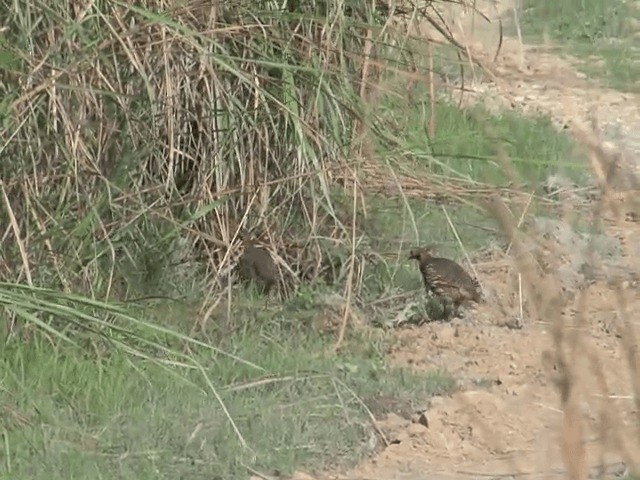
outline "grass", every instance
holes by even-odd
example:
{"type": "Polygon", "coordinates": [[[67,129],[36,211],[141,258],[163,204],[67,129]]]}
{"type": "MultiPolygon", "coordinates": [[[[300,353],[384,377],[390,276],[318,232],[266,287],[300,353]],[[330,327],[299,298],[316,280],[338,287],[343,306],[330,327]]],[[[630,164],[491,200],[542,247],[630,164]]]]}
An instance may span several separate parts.
{"type": "Polygon", "coordinates": [[[624,41],[607,41],[599,44],[595,50],[586,45],[575,45],[574,50],[579,56],[588,58],[584,62],[578,64],[578,68],[592,78],[603,78],[607,85],[620,91],[639,92],[638,80],[640,76],[640,45],[633,46],[624,41]]]}
{"type": "MultiPolygon", "coordinates": [[[[12,478],[51,478],[52,471],[61,478],[90,478],[108,470],[111,478],[177,478],[188,473],[191,478],[236,478],[248,474],[248,467],[263,472],[290,472],[297,468],[320,469],[347,465],[368,454],[367,440],[373,433],[361,403],[384,395],[410,402],[423,402],[429,395],[450,391],[455,380],[439,370],[422,376],[388,366],[383,356],[388,338],[383,333],[366,338],[353,337],[340,358],[322,356],[333,340],[313,331],[310,321],[317,313],[316,290],[311,290],[279,309],[265,310],[252,299],[236,304],[234,319],[217,318],[210,322],[206,335],[213,343],[263,367],[267,373],[237,366],[227,359],[213,359],[201,353],[198,358],[208,371],[251,451],[244,451],[218,404],[204,392],[201,376],[194,372],[178,372],[182,379],[153,364],[132,360],[115,352],[99,363],[88,350],[54,349],[46,344],[14,345],[5,351],[6,372],[14,372],[3,380],[5,400],[14,423],[6,437],[12,478]],[[224,331],[232,324],[233,334],[224,331]],[[39,445],[38,451],[26,446],[39,445]]],[[[442,254],[461,259],[462,255],[442,208],[411,198],[406,204],[401,200],[377,197],[367,199],[369,220],[366,229],[373,250],[387,256],[388,263],[369,267],[365,279],[369,298],[377,298],[391,285],[401,290],[420,288],[419,273],[403,256],[409,244],[416,243],[416,228],[420,243],[436,243],[442,254]]],[[[492,145],[473,116],[445,104],[438,105],[439,133],[431,144],[440,161],[443,175],[454,169],[480,181],[498,180],[499,172],[488,160],[478,168],[479,160],[461,157],[490,157],[492,145]]],[[[508,149],[521,159],[521,175],[538,180],[556,170],[572,145],[543,119],[526,119],[507,113],[492,117],[499,135],[512,139],[508,149]],[[527,158],[539,158],[542,162],[527,162],[527,158]]],[[[474,251],[499,237],[488,231],[495,227],[482,213],[466,206],[446,206],[467,249],[474,251]]],[[[197,314],[160,304],[156,322],[187,330],[197,314]]],[[[424,106],[419,104],[407,119],[410,151],[419,149],[419,117],[424,106]]],[[[422,167],[438,169],[426,162],[422,167]]],[[[402,111],[397,105],[389,112],[402,111]]]]}
{"type": "MultiPolygon", "coordinates": [[[[175,367],[168,369],[148,360],[133,359],[116,349],[107,351],[50,344],[39,337],[28,343],[10,342],[0,355],[4,373],[0,400],[4,408],[4,461],[0,467],[4,479],[101,478],[171,479],[178,478],[244,478],[253,470],[266,473],[346,467],[371,452],[370,440],[375,434],[365,407],[380,397],[392,397],[408,404],[422,403],[431,395],[451,391],[456,381],[445,372],[412,373],[389,366],[383,357],[391,337],[381,332],[351,333],[341,356],[324,355],[333,339],[313,330],[312,319],[318,315],[318,289],[311,288],[281,307],[266,310],[259,300],[243,297],[234,305],[232,319],[216,315],[201,333],[207,341],[265,369],[261,372],[204,351],[190,351],[193,358],[203,365],[249,448],[245,449],[198,371],[175,367]]],[[[443,255],[463,258],[442,207],[416,199],[371,198],[367,198],[369,220],[365,228],[370,248],[384,256],[387,262],[371,263],[365,272],[365,300],[379,297],[390,288],[421,291],[419,273],[405,258],[410,243],[435,243],[443,255]]],[[[429,143],[424,141],[425,102],[417,102],[408,115],[402,104],[387,104],[387,114],[405,122],[406,149],[415,165],[434,174],[484,182],[505,182],[505,177],[491,158],[493,143],[475,116],[444,103],[438,105],[438,135],[429,143]]],[[[572,147],[567,138],[555,132],[546,119],[524,119],[508,112],[489,117],[496,133],[509,141],[507,148],[516,161],[521,176],[535,183],[556,171],[579,172],[578,166],[563,162],[572,147]]],[[[490,231],[496,226],[477,210],[460,205],[445,207],[466,247],[472,251],[499,237],[490,231]]],[[[145,308],[158,324],[188,332],[198,315],[195,311],[161,303],[154,309],[145,308]]],[[[408,161],[393,151],[386,151],[389,161],[408,161]]],[[[171,277],[171,269],[160,270],[151,279],[171,277]]]]}
{"type": "Polygon", "coordinates": [[[603,0],[568,0],[564,2],[557,2],[552,0],[532,1],[525,0],[522,24],[523,33],[528,40],[539,40],[543,35],[547,35],[566,52],[585,59],[584,63],[578,63],[577,67],[590,77],[600,79],[609,86],[624,91],[639,92],[637,81],[640,76],[640,28],[640,10],[633,3],[622,0],[609,1],[603,0]]]}
{"type": "MultiPolygon", "coordinates": [[[[435,371],[420,375],[388,366],[383,354],[391,337],[383,333],[352,333],[341,357],[323,355],[334,340],[314,330],[311,320],[318,315],[320,290],[311,288],[281,307],[266,310],[260,299],[240,298],[234,305],[232,319],[216,315],[201,333],[206,341],[264,368],[261,372],[204,351],[190,351],[212,379],[249,449],[244,449],[215,398],[208,391],[199,372],[175,367],[169,371],[153,362],[133,359],[120,352],[110,350],[102,357],[92,348],[52,346],[41,339],[26,344],[12,342],[3,349],[2,402],[5,414],[5,457],[1,468],[6,478],[140,478],[242,478],[254,470],[267,473],[346,466],[371,453],[369,440],[374,433],[363,405],[380,397],[393,397],[408,404],[425,401],[431,394],[449,392],[456,382],[445,372],[435,371]]],[[[374,197],[367,199],[369,219],[366,228],[370,248],[384,256],[387,262],[372,263],[365,271],[366,298],[377,298],[390,288],[421,291],[418,271],[405,258],[410,243],[435,243],[442,254],[461,259],[462,254],[442,208],[417,199],[402,200],[374,197]]],[[[490,159],[493,145],[475,116],[447,104],[438,104],[439,131],[430,144],[425,144],[420,125],[424,118],[424,104],[419,101],[406,117],[407,149],[420,167],[444,176],[454,174],[475,181],[505,181],[498,168],[490,159]]],[[[523,177],[537,182],[550,173],[573,166],[561,164],[572,144],[544,119],[524,119],[508,112],[490,117],[499,137],[510,139],[508,147],[523,177]]],[[[472,252],[499,237],[490,230],[496,226],[477,210],[461,205],[445,207],[466,247],[472,252]]],[[[157,324],[189,332],[198,313],[161,303],[151,310],[157,324]]],[[[388,114],[401,118],[402,105],[388,105],[388,114]]]]}
{"type": "Polygon", "coordinates": [[[385,151],[381,147],[381,156],[404,156],[397,162],[405,165],[410,162],[433,175],[475,183],[479,182],[497,186],[509,184],[510,178],[505,174],[503,166],[496,161],[496,144],[502,144],[522,183],[535,184],[554,174],[561,174],[578,181],[584,178],[586,170],[584,160],[571,154],[574,145],[570,138],[557,130],[547,116],[525,117],[512,111],[504,110],[497,113],[490,112],[480,104],[462,110],[448,101],[437,102],[435,110],[436,128],[434,137],[430,139],[426,133],[430,115],[430,103],[428,93],[422,89],[417,89],[411,97],[398,98],[394,97],[383,103],[381,116],[396,125],[403,134],[403,152],[385,151]]]}
{"type": "MultiPolygon", "coordinates": [[[[296,468],[318,469],[345,465],[371,452],[368,441],[373,434],[362,400],[366,404],[381,394],[419,403],[432,394],[450,391],[455,381],[442,371],[420,376],[387,366],[383,358],[384,342],[361,338],[337,358],[320,354],[332,341],[309,330],[305,324],[281,312],[268,321],[263,318],[254,321],[248,310],[242,313],[244,324],[222,343],[233,346],[233,353],[262,366],[264,372],[241,366],[229,359],[212,357],[209,352],[192,352],[212,380],[249,448],[244,449],[216,400],[207,391],[201,373],[187,369],[167,369],[150,361],[134,360],[115,350],[97,357],[94,348],[54,347],[40,339],[29,343],[10,342],[2,351],[2,388],[4,456],[1,468],[3,478],[34,479],[134,478],[138,479],[213,478],[242,478],[248,476],[250,468],[270,474],[275,471],[290,473],[296,468]]],[[[187,313],[159,305],[155,311],[183,315],[187,313]]]]}
{"type": "MultiPolygon", "coordinates": [[[[575,144],[570,137],[554,127],[547,116],[526,117],[511,111],[492,113],[480,105],[462,110],[444,99],[435,103],[436,135],[430,139],[426,133],[430,114],[428,96],[425,91],[418,90],[409,98],[388,97],[382,104],[380,115],[395,126],[403,134],[401,148],[391,148],[380,142],[377,146],[377,155],[386,161],[390,170],[401,173],[428,172],[429,178],[436,179],[444,185],[452,181],[470,186],[487,185],[493,187],[508,186],[512,181],[496,158],[496,144],[502,145],[521,183],[530,191],[540,192],[542,184],[552,175],[563,177],[577,185],[584,185],[588,180],[589,168],[585,157],[575,153],[575,144]]],[[[470,252],[500,240],[500,229],[482,208],[464,203],[452,203],[445,201],[443,205],[423,198],[388,198],[377,196],[367,199],[367,221],[364,228],[370,239],[370,247],[389,256],[397,265],[402,263],[408,249],[415,244],[433,243],[442,254],[459,260],[464,258],[456,234],[470,252]]],[[[397,268],[391,278],[384,277],[384,283],[395,283],[406,271],[397,268]]],[[[401,284],[405,286],[416,281],[409,273],[409,278],[401,284]]],[[[530,207],[531,212],[539,210],[535,200],[530,207]]]]}
{"type": "MultiPolygon", "coordinates": [[[[327,70],[324,56],[314,71],[305,48],[299,48],[299,67],[291,78],[284,58],[266,58],[283,77],[271,91],[261,87],[264,58],[246,64],[267,41],[257,29],[249,44],[244,32],[230,44],[239,51],[231,54],[225,39],[209,38],[211,55],[201,55],[197,69],[219,75],[214,83],[228,101],[218,107],[241,128],[236,139],[212,152],[213,139],[202,141],[187,154],[202,161],[194,166],[197,195],[175,185],[156,140],[192,121],[190,105],[217,105],[222,97],[190,82],[181,65],[192,53],[189,40],[169,58],[162,42],[150,40],[149,49],[129,47],[129,20],[94,29],[91,18],[111,20],[122,12],[97,9],[80,22],[63,9],[47,18],[54,25],[62,25],[79,44],[65,43],[64,58],[55,58],[58,71],[72,71],[77,84],[64,99],[50,89],[48,73],[32,89],[44,92],[18,140],[9,145],[16,174],[46,188],[14,190],[7,194],[27,232],[40,232],[42,238],[29,238],[27,257],[38,258],[35,283],[55,286],[67,274],[74,288],[104,293],[107,283],[122,281],[128,293],[185,296],[199,304],[204,295],[204,265],[219,257],[198,258],[193,240],[202,232],[214,236],[250,210],[239,196],[220,199],[210,193],[241,187],[272,181],[280,203],[300,205],[305,186],[298,179],[341,163],[331,163],[353,120],[345,113],[357,109],[350,88],[353,71],[327,70]],[[42,128],[54,114],[46,105],[56,105],[56,112],[92,112],[112,97],[123,101],[117,108],[126,114],[105,128],[104,140],[89,129],[73,141],[42,128]],[[183,92],[174,109],[161,103],[162,115],[152,115],[153,92],[183,92]],[[81,39],[99,37],[110,31],[108,56],[81,39]],[[258,173],[257,161],[248,171],[246,158],[261,158],[268,156],[265,172],[258,173]],[[49,240],[63,265],[61,275],[50,261],[49,240]],[[138,72],[145,82],[120,78],[119,70],[138,72]],[[88,72],[75,64],[74,56],[92,59],[88,72]],[[96,85],[95,71],[114,78],[96,85]],[[133,89],[150,94],[127,102],[133,89]],[[166,74],[158,75],[157,58],[165,60],[166,74]],[[302,122],[297,113],[298,105],[310,110],[302,122]],[[260,96],[273,102],[261,111],[260,96]],[[268,115],[272,135],[262,132],[268,115]],[[61,148],[48,148],[50,134],[61,148]],[[178,206],[193,213],[182,219],[178,206]],[[114,167],[111,158],[127,159],[114,167]],[[213,61],[227,60],[225,70],[213,61]],[[217,158],[235,159],[231,166],[217,158]],[[279,184],[284,175],[294,180],[279,184]],[[145,118],[139,125],[129,119],[145,118]]],[[[345,277],[332,287],[305,286],[296,297],[277,307],[267,308],[261,299],[242,294],[235,296],[230,317],[218,310],[196,333],[200,341],[259,365],[256,369],[167,334],[143,350],[150,358],[136,358],[115,347],[106,326],[100,335],[69,332],[83,347],[36,335],[29,341],[9,340],[2,350],[3,461],[0,465],[1,478],[21,479],[146,478],[247,478],[253,470],[269,474],[347,466],[371,452],[374,433],[365,404],[375,411],[379,398],[391,397],[409,406],[455,388],[455,380],[443,371],[412,373],[389,365],[384,356],[393,335],[381,330],[350,331],[340,355],[327,354],[334,340],[313,325],[324,313],[323,294],[341,295],[345,277]],[[183,352],[192,367],[165,363],[178,357],[160,346],[183,352]],[[226,416],[211,386],[229,411],[226,416]],[[246,443],[245,449],[229,417],[246,443]]],[[[490,113],[479,107],[461,111],[446,101],[436,104],[437,131],[430,140],[425,133],[430,112],[426,92],[415,91],[412,98],[385,98],[376,114],[394,127],[397,145],[376,144],[376,155],[395,171],[422,171],[441,182],[456,181],[505,185],[509,179],[494,158],[496,141],[503,140],[522,180],[531,186],[558,172],[579,180],[585,174],[582,162],[571,155],[572,143],[544,118],[526,119],[512,113],[490,113]]],[[[405,257],[410,246],[432,242],[443,255],[464,258],[444,209],[428,199],[367,196],[367,218],[358,248],[379,254],[364,265],[362,288],[353,302],[362,305],[391,293],[413,290],[422,295],[419,272],[405,257]]],[[[470,252],[500,238],[496,225],[475,207],[445,205],[457,233],[470,252]]],[[[201,316],[195,308],[161,302],[130,310],[135,318],[146,318],[186,336],[201,316]]],[[[43,45],[44,58],[31,56],[32,31],[49,28],[35,8],[17,15],[12,30],[24,44],[25,71],[38,70],[50,51],[59,51],[59,45],[43,45]]],[[[137,19],[180,40],[197,39],[191,32],[147,12],[137,19]]],[[[322,179],[313,184],[319,194],[309,197],[306,214],[313,217],[327,190],[322,179]]],[[[76,117],[62,113],[57,120],[76,132],[76,117]]],[[[218,120],[200,125],[201,130],[221,135],[218,120]]],[[[7,241],[6,258],[21,258],[18,246],[7,241]]],[[[371,323],[391,316],[382,308],[366,319],[371,323]]],[[[348,257],[347,241],[331,251],[348,257]]],[[[268,221],[290,215],[274,209],[268,221]]],[[[350,47],[360,52],[359,32],[350,47]]],[[[296,23],[282,17],[283,28],[296,23]]],[[[284,44],[275,43],[272,50],[280,52],[284,44]]],[[[59,308],[56,319],[68,320],[59,308]]],[[[289,33],[268,38],[289,38],[289,33]]]]}

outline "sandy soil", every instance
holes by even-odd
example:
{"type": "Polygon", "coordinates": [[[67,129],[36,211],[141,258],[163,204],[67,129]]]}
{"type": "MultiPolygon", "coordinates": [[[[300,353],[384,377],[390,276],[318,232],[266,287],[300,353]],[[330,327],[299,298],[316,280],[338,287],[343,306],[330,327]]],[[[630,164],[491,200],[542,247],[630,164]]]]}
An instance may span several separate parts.
{"type": "MultiPolygon", "coordinates": [[[[397,364],[424,371],[445,369],[461,381],[461,391],[451,396],[431,398],[420,421],[391,413],[379,421],[391,444],[350,472],[328,475],[324,478],[359,480],[526,477],[565,478],[567,468],[562,462],[559,436],[564,420],[557,383],[550,321],[526,314],[523,329],[511,329],[504,326],[511,316],[517,316],[519,297],[513,269],[505,259],[477,265],[481,280],[494,299],[481,307],[474,320],[399,329],[399,343],[388,355],[397,364]]],[[[573,67],[578,60],[558,56],[552,49],[525,45],[522,50],[515,38],[505,38],[501,52],[493,62],[498,37],[496,26],[476,20],[474,34],[466,37],[472,51],[492,70],[495,79],[465,85],[476,93],[466,96],[467,102],[482,101],[497,108],[507,107],[527,112],[542,112],[551,115],[559,128],[586,129],[596,118],[603,138],[622,151],[627,161],[640,161],[640,97],[608,89],[585,77],[573,67]]],[[[570,355],[577,377],[577,402],[582,416],[585,462],[588,467],[607,466],[609,475],[620,475],[632,458],[636,457],[638,412],[634,403],[630,364],[621,341],[620,305],[609,275],[601,275],[581,284],[587,300],[585,316],[576,316],[578,294],[564,311],[565,327],[575,339],[576,350],[570,355]],[[616,440],[631,447],[625,459],[624,448],[614,447],[616,440]]],[[[633,244],[640,245],[640,226],[630,222],[609,231],[612,239],[624,237],[633,244]]],[[[640,311],[640,290],[633,280],[624,282],[628,313],[640,311]]],[[[510,0],[503,0],[482,10],[491,18],[512,15],[510,0]]],[[[461,24],[461,31],[470,32],[470,19],[461,10],[447,12],[461,24]]],[[[618,267],[632,262],[636,249],[617,262],[618,267]]],[[[574,473],[574,479],[596,475],[597,469],[574,473]]]]}

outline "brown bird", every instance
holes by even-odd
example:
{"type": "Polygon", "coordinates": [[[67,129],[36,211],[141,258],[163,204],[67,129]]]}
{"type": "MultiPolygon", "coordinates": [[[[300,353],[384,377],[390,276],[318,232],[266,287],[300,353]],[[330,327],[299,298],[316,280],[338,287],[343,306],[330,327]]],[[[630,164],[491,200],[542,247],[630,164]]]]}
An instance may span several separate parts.
{"type": "Polygon", "coordinates": [[[246,282],[253,282],[258,284],[263,294],[268,295],[273,286],[277,284],[278,274],[277,268],[269,253],[265,250],[255,245],[255,241],[245,238],[243,239],[245,246],[244,252],[239,261],[238,266],[238,272],[240,277],[246,282]]]}
{"type": "Polygon", "coordinates": [[[481,287],[477,280],[469,275],[462,267],[452,260],[433,256],[433,248],[429,246],[411,250],[409,259],[418,261],[421,274],[427,292],[435,294],[443,303],[445,317],[452,313],[457,316],[461,305],[472,301],[478,303],[482,301],[483,295],[481,287]],[[453,304],[453,313],[448,310],[449,304],[453,304]]]}

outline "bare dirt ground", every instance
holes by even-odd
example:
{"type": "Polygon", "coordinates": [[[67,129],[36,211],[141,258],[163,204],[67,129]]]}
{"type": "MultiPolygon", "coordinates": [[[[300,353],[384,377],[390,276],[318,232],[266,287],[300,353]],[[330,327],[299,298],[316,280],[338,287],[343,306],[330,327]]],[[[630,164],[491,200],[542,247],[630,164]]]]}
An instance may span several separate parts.
{"type": "MultiPolygon", "coordinates": [[[[391,444],[350,472],[327,475],[324,479],[379,480],[458,479],[568,477],[561,456],[563,417],[552,350],[551,322],[525,314],[524,329],[508,329],[503,324],[518,312],[518,290],[508,261],[477,264],[480,279],[496,300],[481,307],[474,320],[448,324],[432,324],[398,330],[399,344],[389,354],[393,362],[420,370],[444,369],[461,381],[461,391],[451,396],[434,398],[427,403],[422,421],[393,413],[380,417],[380,424],[391,444]]],[[[551,49],[525,45],[523,51],[515,38],[505,38],[500,55],[493,61],[497,36],[496,29],[477,20],[475,35],[465,40],[494,73],[496,79],[466,85],[477,93],[467,96],[467,101],[482,101],[489,105],[550,114],[559,128],[584,129],[596,118],[603,138],[621,151],[627,160],[640,160],[640,97],[611,90],[580,74],[574,66],[579,60],[560,56],[551,49]]],[[[631,459],[637,461],[638,412],[633,401],[632,369],[621,339],[620,302],[607,274],[587,282],[585,316],[575,316],[576,305],[565,310],[563,317],[567,331],[577,334],[575,349],[569,357],[575,364],[577,397],[582,419],[584,453],[573,452],[583,459],[584,471],[577,470],[569,477],[584,478],[598,474],[597,466],[605,466],[608,475],[621,475],[631,459]]],[[[608,231],[612,239],[627,236],[627,247],[640,244],[640,226],[630,222],[608,231]]],[[[640,311],[640,290],[633,281],[625,282],[628,313],[640,311]]],[[[505,1],[484,10],[491,17],[510,15],[511,4],[505,1]]],[[[631,262],[640,252],[633,247],[617,264],[631,262]]],[[[465,25],[468,32],[468,19],[460,12],[451,14],[465,25]]]]}

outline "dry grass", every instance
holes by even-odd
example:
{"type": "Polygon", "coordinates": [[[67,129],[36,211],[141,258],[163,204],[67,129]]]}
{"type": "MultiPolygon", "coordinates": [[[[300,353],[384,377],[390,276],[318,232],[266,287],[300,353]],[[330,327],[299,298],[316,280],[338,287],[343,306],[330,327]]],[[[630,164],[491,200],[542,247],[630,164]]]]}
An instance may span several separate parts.
{"type": "MultiPolygon", "coordinates": [[[[497,219],[509,244],[531,306],[530,321],[550,322],[554,340],[552,359],[557,368],[557,387],[563,413],[561,447],[569,479],[586,479],[589,463],[583,446],[586,434],[576,382],[583,376],[575,357],[586,354],[604,400],[611,395],[595,352],[562,313],[569,305],[553,274],[543,274],[535,257],[524,245],[520,219],[508,205],[532,201],[504,152],[495,155],[513,179],[509,188],[395,169],[377,161],[371,149],[372,136],[390,134],[392,127],[376,125],[369,103],[376,103],[375,91],[401,72],[406,80],[428,77],[429,71],[409,72],[412,52],[394,63],[381,52],[403,42],[390,20],[374,22],[368,5],[354,21],[337,12],[319,20],[304,12],[263,11],[258,15],[238,5],[191,3],[187,8],[159,2],[133,6],[122,3],[50,6],[37,2],[19,2],[3,32],[13,46],[2,89],[4,115],[2,156],[13,160],[0,165],[2,197],[8,220],[3,235],[5,260],[1,274],[4,280],[88,292],[93,296],[126,298],[132,288],[125,272],[145,257],[161,264],[184,263],[205,265],[211,287],[202,307],[205,322],[224,297],[224,276],[232,269],[237,235],[242,227],[257,231],[279,255],[278,263],[291,284],[299,283],[301,270],[309,282],[323,274],[325,257],[338,244],[349,253],[343,261],[344,295],[336,347],[342,343],[362,281],[361,266],[368,254],[359,248],[358,214],[366,209],[366,195],[469,203],[484,208],[497,219]],[[343,189],[350,203],[334,205],[333,188],[343,189]]],[[[587,130],[575,134],[589,155],[601,191],[592,214],[623,233],[628,214],[640,215],[635,195],[622,198],[609,187],[612,168],[626,168],[587,130]]],[[[628,309],[625,289],[618,287],[618,307],[634,398],[640,403],[640,382],[633,315],[628,309]]],[[[624,432],[613,408],[601,408],[602,438],[612,442],[633,474],[639,470],[637,449],[624,432]]],[[[573,318],[577,325],[588,321],[579,310],[573,318]]],[[[470,52],[448,35],[462,54],[470,52]]]]}
{"type": "Polygon", "coordinates": [[[452,198],[470,192],[446,178],[397,174],[369,154],[373,137],[389,137],[390,126],[375,116],[376,95],[401,77],[408,81],[434,74],[415,62],[417,51],[401,25],[425,18],[453,44],[457,43],[432,7],[384,12],[363,8],[331,11],[328,17],[311,15],[311,10],[280,12],[265,4],[254,10],[239,4],[205,4],[197,1],[185,7],[163,2],[51,7],[37,1],[18,3],[3,31],[10,49],[5,67],[7,82],[2,84],[5,114],[3,156],[14,159],[1,167],[4,204],[10,220],[3,237],[8,260],[0,274],[5,279],[57,286],[65,291],[84,291],[101,298],[121,300],[149,293],[164,294],[176,289],[157,273],[158,268],[181,265],[184,271],[203,271],[210,288],[202,312],[212,312],[225,294],[228,279],[238,257],[239,232],[242,227],[268,244],[275,256],[288,291],[320,277],[329,278],[337,264],[337,278],[345,279],[345,313],[363,285],[358,271],[367,253],[359,248],[358,210],[366,210],[364,195],[374,192],[390,196],[434,196],[452,198]],[[336,204],[334,189],[346,191],[347,202],[336,204]],[[336,245],[347,253],[347,258],[333,259],[336,245]]]}
{"type": "MultiPolygon", "coordinates": [[[[3,92],[5,115],[3,155],[15,160],[1,166],[6,210],[12,213],[11,229],[4,234],[6,250],[20,252],[20,262],[5,265],[4,279],[33,279],[35,265],[64,290],[87,289],[100,296],[123,298],[130,286],[117,259],[123,257],[137,261],[145,254],[142,242],[162,252],[166,264],[204,257],[214,279],[223,279],[235,257],[233,245],[242,226],[259,234],[281,254],[284,272],[295,285],[299,273],[323,262],[327,248],[313,239],[321,235],[351,246],[353,211],[340,216],[329,192],[335,185],[344,187],[354,197],[346,212],[362,203],[361,182],[351,185],[353,179],[379,168],[360,159],[370,131],[371,88],[383,81],[375,69],[383,65],[396,76],[412,56],[392,17],[382,20],[366,6],[347,17],[338,10],[326,18],[315,18],[303,9],[285,14],[263,5],[257,14],[239,4],[209,5],[198,1],[185,6],[150,1],[134,6],[123,4],[49,7],[39,1],[18,3],[3,32],[10,46],[3,92]],[[401,46],[408,52],[389,65],[401,46]],[[301,258],[300,251],[313,252],[312,258],[301,258]]],[[[364,176],[372,189],[387,189],[386,183],[364,176]]],[[[309,281],[323,272],[311,271],[309,281]]]]}

